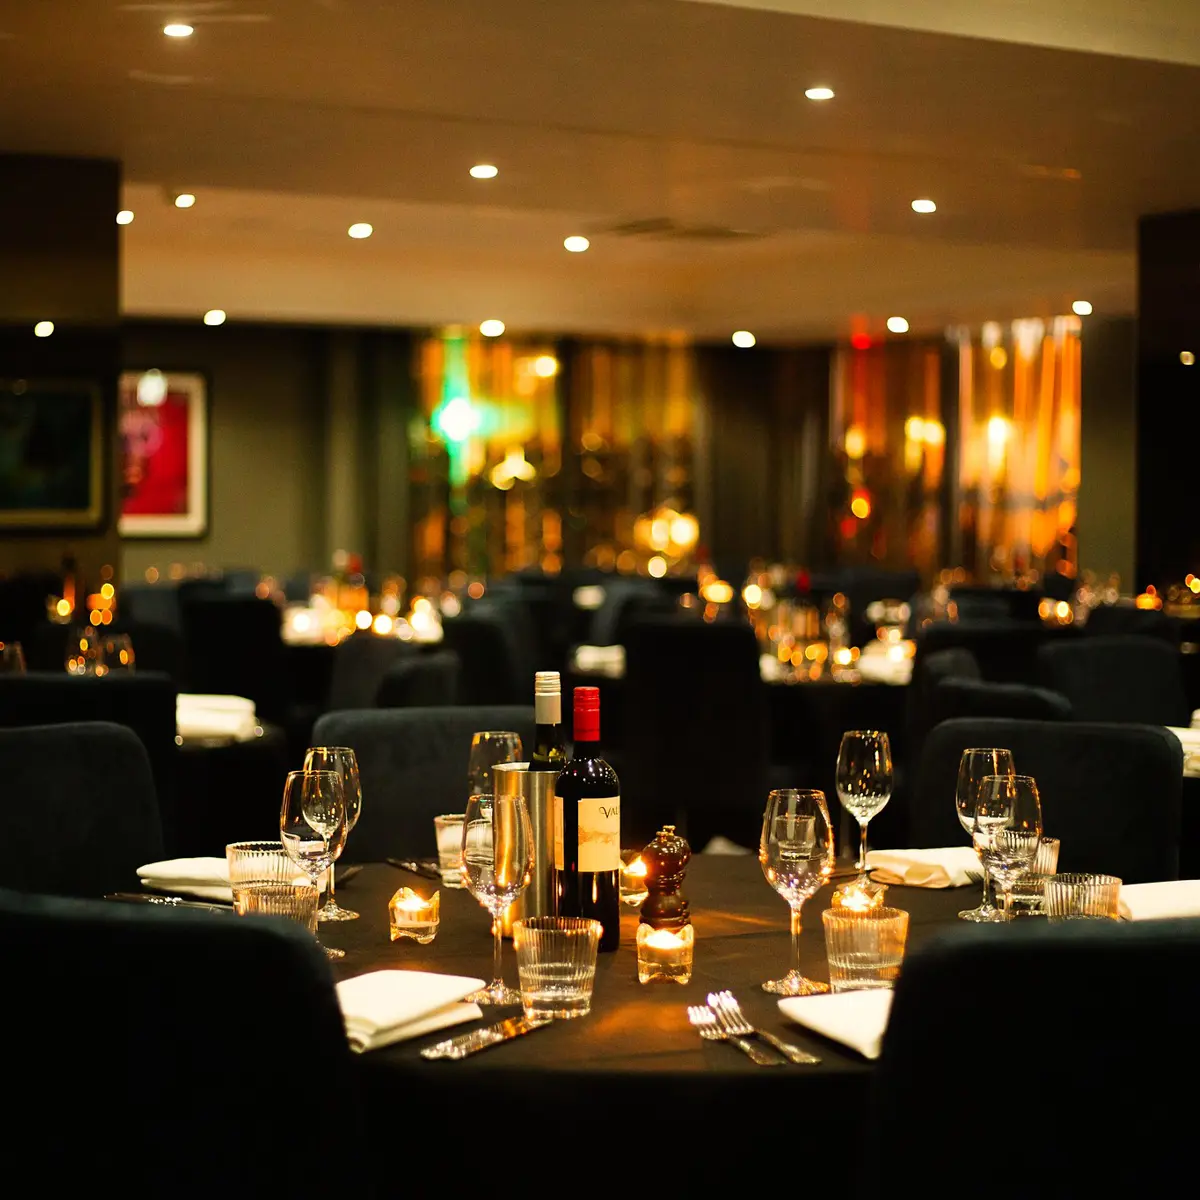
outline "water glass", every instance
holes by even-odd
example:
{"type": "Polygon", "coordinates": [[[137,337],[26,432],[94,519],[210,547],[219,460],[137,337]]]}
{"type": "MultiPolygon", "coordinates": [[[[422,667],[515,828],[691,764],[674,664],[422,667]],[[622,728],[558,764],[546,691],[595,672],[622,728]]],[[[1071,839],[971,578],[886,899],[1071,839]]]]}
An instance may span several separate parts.
{"type": "Polygon", "coordinates": [[[1052,875],[1045,883],[1044,904],[1047,917],[1053,922],[1080,919],[1119,919],[1119,902],[1122,880],[1111,875],[1077,873],[1065,873],[1052,875]]]}
{"type": "Polygon", "coordinates": [[[228,844],[225,849],[235,910],[239,916],[260,915],[283,917],[301,924],[315,936],[318,890],[297,867],[285,851],[281,842],[249,841],[228,844]]]}
{"type": "Polygon", "coordinates": [[[0,643],[0,674],[22,674],[26,672],[26,666],[21,643],[14,641],[0,643]]]}
{"type": "Polygon", "coordinates": [[[434,817],[435,833],[438,858],[438,867],[443,886],[455,889],[463,889],[465,885],[462,879],[462,830],[465,814],[444,814],[434,817]]]}
{"type": "Polygon", "coordinates": [[[1060,846],[1060,839],[1042,836],[1031,870],[1013,885],[1013,911],[1019,915],[1038,915],[1043,912],[1044,886],[1048,878],[1056,873],[1060,846]]]}
{"type": "Polygon", "coordinates": [[[587,1015],[590,1010],[602,924],[594,919],[569,917],[534,917],[515,921],[513,928],[513,940],[517,956],[520,998],[526,1016],[568,1019],[587,1015]]]}
{"type": "Polygon", "coordinates": [[[909,913],[889,906],[858,911],[841,908],[829,908],[822,912],[831,988],[834,993],[856,990],[891,988],[899,975],[907,938],[909,913]]]}

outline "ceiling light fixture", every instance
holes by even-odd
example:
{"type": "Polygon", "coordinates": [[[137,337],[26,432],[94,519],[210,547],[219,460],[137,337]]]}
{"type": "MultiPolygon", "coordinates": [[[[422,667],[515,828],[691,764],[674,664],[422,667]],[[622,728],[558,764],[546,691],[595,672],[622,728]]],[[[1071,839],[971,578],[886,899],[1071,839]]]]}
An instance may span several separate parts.
{"type": "Polygon", "coordinates": [[[221,309],[213,309],[206,312],[203,317],[204,324],[208,326],[218,326],[224,324],[227,318],[226,312],[221,309]]]}
{"type": "Polygon", "coordinates": [[[746,349],[754,347],[756,343],[756,337],[752,332],[744,330],[740,330],[733,333],[731,339],[734,345],[739,348],[746,349]]]}
{"type": "Polygon", "coordinates": [[[886,326],[889,332],[900,334],[908,332],[910,327],[907,319],[901,316],[894,316],[888,318],[886,322],[886,326]]]}
{"type": "Polygon", "coordinates": [[[581,235],[572,235],[565,238],[563,244],[566,250],[573,253],[581,253],[586,251],[590,248],[590,243],[589,239],[581,235]]]}
{"type": "Polygon", "coordinates": [[[187,209],[193,207],[196,202],[195,194],[184,192],[173,195],[173,200],[174,206],[180,209],[187,209]]]}
{"type": "Polygon", "coordinates": [[[487,319],[482,322],[479,327],[479,332],[486,337],[500,337],[505,331],[505,325],[503,321],[496,319],[487,319]]]}
{"type": "Polygon", "coordinates": [[[1090,301],[1082,300],[1078,300],[1072,303],[1072,311],[1079,316],[1087,316],[1092,314],[1093,310],[1093,306],[1090,301]]]}
{"type": "Polygon", "coordinates": [[[810,101],[827,101],[835,97],[834,90],[826,86],[815,86],[807,89],[804,94],[810,101]]]}
{"type": "Polygon", "coordinates": [[[194,27],[189,24],[181,22],[175,22],[167,24],[163,28],[163,32],[166,36],[177,39],[190,37],[194,32],[194,27]]]}
{"type": "Polygon", "coordinates": [[[911,201],[911,207],[914,212],[921,214],[930,214],[936,212],[937,208],[936,204],[932,199],[924,198],[918,198],[911,201]]]}
{"type": "Polygon", "coordinates": [[[116,216],[116,223],[123,226],[131,224],[134,219],[134,214],[132,210],[120,210],[116,216]]]}
{"type": "Polygon", "coordinates": [[[47,320],[43,320],[36,323],[33,330],[35,337],[44,338],[51,336],[54,332],[55,328],[54,322],[47,320]]]}
{"type": "Polygon", "coordinates": [[[484,163],[480,163],[471,167],[469,172],[472,177],[478,179],[490,179],[495,178],[498,174],[498,169],[495,165],[484,163]]]}
{"type": "Polygon", "coordinates": [[[364,222],[357,222],[350,225],[347,231],[349,236],[353,239],[360,240],[368,238],[374,233],[373,227],[370,223],[364,222]]]}

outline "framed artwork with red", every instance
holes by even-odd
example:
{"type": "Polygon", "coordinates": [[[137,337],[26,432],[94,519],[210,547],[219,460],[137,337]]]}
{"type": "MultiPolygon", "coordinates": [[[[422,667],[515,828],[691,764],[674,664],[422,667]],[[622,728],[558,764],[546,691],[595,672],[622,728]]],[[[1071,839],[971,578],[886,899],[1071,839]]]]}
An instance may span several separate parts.
{"type": "Polygon", "coordinates": [[[208,460],[207,391],[204,375],[151,370],[122,372],[119,389],[119,429],[121,444],[121,499],[118,530],[124,537],[200,537],[206,533],[208,460]]]}

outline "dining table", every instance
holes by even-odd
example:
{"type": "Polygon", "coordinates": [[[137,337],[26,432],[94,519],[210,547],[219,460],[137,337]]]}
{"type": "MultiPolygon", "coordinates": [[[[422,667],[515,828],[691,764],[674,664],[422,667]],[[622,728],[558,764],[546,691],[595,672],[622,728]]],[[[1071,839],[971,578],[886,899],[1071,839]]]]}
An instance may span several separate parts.
{"type": "MultiPolygon", "coordinates": [[[[386,1178],[389,1155],[422,1151],[422,1129],[445,1145],[446,1168],[453,1171],[455,1154],[499,1155],[492,1170],[517,1185],[519,1161],[538,1172],[539,1145],[570,1163],[563,1184],[573,1188],[576,1173],[605,1177],[605,1187],[660,1193],[674,1183],[712,1186],[716,1173],[736,1168],[749,1183],[756,1162],[766,1182],[793,1147],[812,1152],[786,1168],[794,1179],[844,1181],[864,1148],[873,1065],[856,1052],[788,1022],[760,983],[784,974],[791,964],[788,906],[767,884],[754,855],[698,855],[690,863],[684,887],[696,936],[691,982],[637,982],[635,940],[638,911],[622,906],[620,948],[599,955],[590,1014],[550,1025],[459,1061],[425,1061],[419,1051],[445,1037],[521,1013],[519,1008],[483,1009],[484,1020],[364,1053],[357,1060],[377,1178],[386,1178]],[[721,989],[731,989],[752,1022],[819,1056],[819,1064],[758,1067],[729,1043],[703,1041],[689,1024],[686,1009],[721,989]]],[[[387,967],[491,978],[491,919],[469,893],[388,864],[369,864],[338,892],[340,901],[361,913],[359,921],[320,925],[320,939],[347,952],[332,968],[339,980],[387,967]],[[426,896],[440,890],[441,923],[434,942],[390,941],[387,904],[393,892],[406,885],[426,896]]],[[[885,901],[910,913],[909,948],[958,924],[955,914],[976,904],[978,886],[941,890],[894,886],[885,901]]],[[[801,969],[814,979],[828,980],[821,915],[837,882],[821,889],[803,908],[801,969]]],[[[508,983],[518,982],[512,943],[505,943],[504,972],[508,983]]]]}

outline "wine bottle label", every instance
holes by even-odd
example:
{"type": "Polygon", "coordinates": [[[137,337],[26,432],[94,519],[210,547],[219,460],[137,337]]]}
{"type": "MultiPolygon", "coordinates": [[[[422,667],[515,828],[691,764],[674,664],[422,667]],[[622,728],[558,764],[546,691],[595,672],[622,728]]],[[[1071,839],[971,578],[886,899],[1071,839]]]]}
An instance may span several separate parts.
{"type": "Polygon", "coordinates": [[[539,725],[561,725],[561,694],[537,694],[535,698],[535,722],[539,725]]]}
{"type": "Polygon", "coordinates": [[[580,872],[601,872],[621,869],[620,853],[620,796],[606,798],[580,800],[578,807],[578,863],[580,872]]]}

